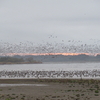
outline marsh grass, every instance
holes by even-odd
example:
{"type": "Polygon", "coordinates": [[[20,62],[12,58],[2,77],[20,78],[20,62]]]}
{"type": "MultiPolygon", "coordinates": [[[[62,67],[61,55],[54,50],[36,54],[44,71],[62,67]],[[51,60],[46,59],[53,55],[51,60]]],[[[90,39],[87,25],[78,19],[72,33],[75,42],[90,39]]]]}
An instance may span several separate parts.
{"type": "Polygon", "coordinates": [[[99,96],[99,94],[94,94],[95,96],[99,96]]]}
{"type": "Polygon", "coordinates": [[[99,93],[99,91],[97,90],[95,90],[95,93],[99,93]]]}
{"type": "Polygon", "coordinates": [[[4,100],[11,100],[11,98],[7,98],[4,100]]]}
{"type": "Polygon", "coordinates": [[[11,90],[11,88],[7,89],[10,90],[11,90]]]}

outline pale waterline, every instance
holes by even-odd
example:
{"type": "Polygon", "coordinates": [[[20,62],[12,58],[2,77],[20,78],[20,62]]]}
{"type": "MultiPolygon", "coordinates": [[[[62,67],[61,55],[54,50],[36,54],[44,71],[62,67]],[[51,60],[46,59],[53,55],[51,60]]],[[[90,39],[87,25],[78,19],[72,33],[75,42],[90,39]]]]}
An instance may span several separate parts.
{"type": "Polygon", "coordinates": [[[4,87],[13,86],[49,86],[45,84],[0,84],[0,87],[4,87]]]}

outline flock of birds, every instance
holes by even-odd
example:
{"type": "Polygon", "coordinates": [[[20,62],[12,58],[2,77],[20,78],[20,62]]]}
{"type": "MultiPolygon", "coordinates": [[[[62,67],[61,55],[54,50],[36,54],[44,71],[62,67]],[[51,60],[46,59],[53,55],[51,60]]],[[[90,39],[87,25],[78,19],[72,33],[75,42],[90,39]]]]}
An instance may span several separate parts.
{"type": "MultiPolygon", "coordinates": [[[[92,54],[96,53],[100,53],[100,44],[98,43],[100,43],[99,39],[96,43],[95,41],[94,44],[88,44],[82,43],[82,41],[69,40],[68,39],[67,44],[63,39],[62,42],[59,43],[55,42],[51,43],[49,42],[45,42],[38,44],[34,44],[36,43],[30,42],[28,41],[23,43],[23,42],[16,43],[12,44],[14,43],[4,42],[0,42],[0,54],[13,53],[94,53],[92,54]]],[[[49,37],[50,38],[53,36],[49,37]]]]}
{"type": "MultiPolygon", "coordinates": [[[[96,53],[100,53],[100,44],[98,44],[99,40],[93,44],[85,44],[81,42],[83,41],[79,41],[69,40],[67,41],[67,45],[63,39],[60,44],[56,42],[52,43],[47,42],[39,44],[35,44],[32,42],[28,42],[30,41],[24,42],[26,43],[21,42],[17,44],[18,43],[14,44],[16,43],[2,42],[1,40],[0,45],[0,55],[1,55],[5,54],[4,55],[8,53],[91,53],[95,54],[96,53]]],[[[84,78],[89,77],[93,78],[96,77],[100,77],[100,70],[95,70],[89,71],[91,70],[77,71],[35,71],[26,70],[22,71],[0,71],[0,78],[84,78]]],[[[53,37],[52,35],[48,38],[56,38],[58,37],[53,37]]]]}
{"type": "Polygon", "coordinates": [[[100,70],[85,70],[81,71],[77,70],[71,71],[33,71],[29,70],[15,71],[10,71],[2,70],[4,71],[0,71],[0,78],[35,78],[39,79],[44,78],[92,78],[90,79],[95,78],[99,78],[100,76],[100,70]]]}

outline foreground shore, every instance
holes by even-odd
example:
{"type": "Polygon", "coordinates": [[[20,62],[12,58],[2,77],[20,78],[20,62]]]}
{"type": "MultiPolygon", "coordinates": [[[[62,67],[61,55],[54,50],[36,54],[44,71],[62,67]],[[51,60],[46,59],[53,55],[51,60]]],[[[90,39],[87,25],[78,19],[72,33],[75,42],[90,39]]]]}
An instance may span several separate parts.
{"type": "Polygon", "coordinates": [[[93,80],[85,79],[87,80],[79,79],[0,79],[0,100],[100,100],[100,80],[93,80]],[[6,84],[20,84],[18,85],[20,86],[14,85],[16,86],[6,86],[6,84]],[[31,84],[43,84],[41,85],[33,85],[31,84]],[[1,84],[5,84],[5,86],[1,86],[1,84]],[[21,86],[20,85],[21,84],[27,84],[25,85],[21,86]],[[32,85],[29,85],[30,84],[32,85]]]}

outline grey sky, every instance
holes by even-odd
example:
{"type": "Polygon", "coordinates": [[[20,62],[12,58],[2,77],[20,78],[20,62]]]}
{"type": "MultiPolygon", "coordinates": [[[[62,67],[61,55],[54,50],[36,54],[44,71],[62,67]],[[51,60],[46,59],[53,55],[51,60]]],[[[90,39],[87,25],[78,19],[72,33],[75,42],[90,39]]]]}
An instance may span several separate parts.
{"type": "Polygon", "coordinates": [[[77,41],[79,40],[88,42],[88,41],[92,39],[96,39],[99,40],[100,38],[100,0],[0,0],[0,41],[5,41],[14,43],[22,41],[22,42],[27,41],[29,41],[37,43],[41,43],[44,41],[51,42],[55,42],[53,41],[60,43],[63,39],[65,42],[65,43],[69,40],[73,40],[77,41]]]}

